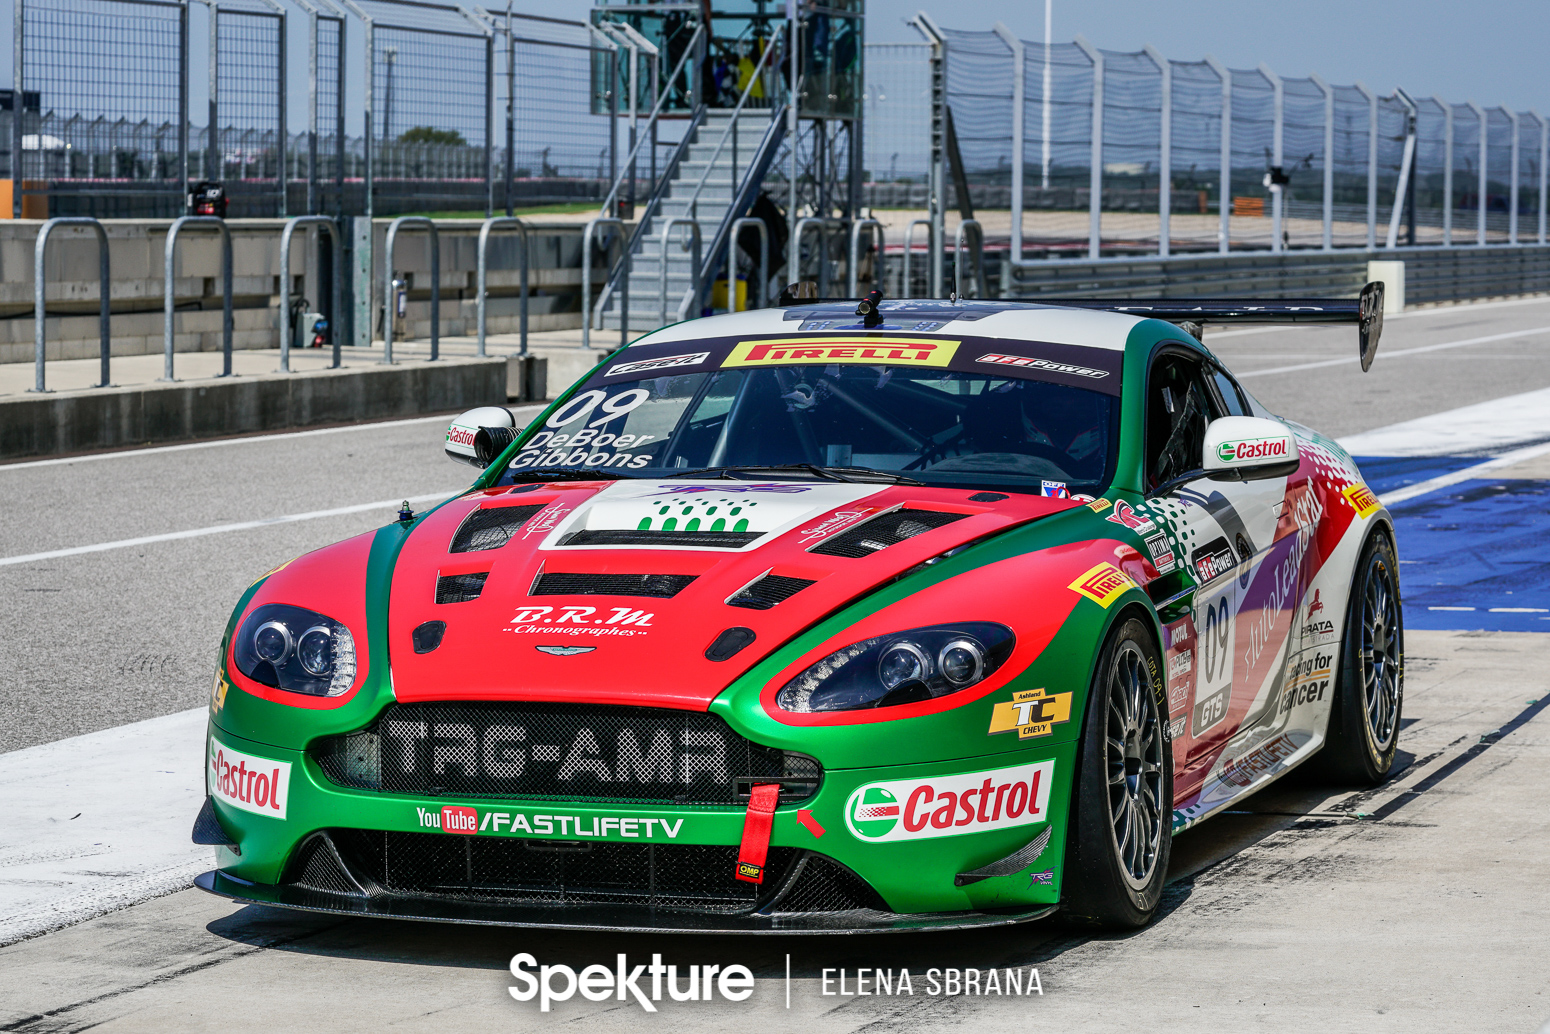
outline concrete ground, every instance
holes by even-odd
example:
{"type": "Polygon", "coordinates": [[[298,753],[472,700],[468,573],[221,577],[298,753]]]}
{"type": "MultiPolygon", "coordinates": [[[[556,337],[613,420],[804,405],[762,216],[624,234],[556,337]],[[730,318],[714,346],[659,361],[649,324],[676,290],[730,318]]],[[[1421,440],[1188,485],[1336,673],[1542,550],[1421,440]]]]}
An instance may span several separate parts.
{"type": "MultiPolygon", "coordinates": [[[[1399,775],[1362,796],[1308,785],[1280,786],[1178,838],[1166,911],[1148,930],[1122,937],[1072,937],[1049,923],[972,935],[751,939],[592,936],[319,918],[241,906],[186,890],[0,949],[0,1031],[332,1030],[533,1028],[578,1021],[609,1030],[669,1019],[684,1029],[719,1029],[751,1019],[824,1031],[945,1029],[1216,1030],[1258,1025],[1283,1030],[1537,1030],[1550,1016],[1546,958],[1547,732],[1549,637],[1535,633],[1414,631],[1409,636],[1406,714],[1399,775]],[[746,963],[760,979],[749,1003],[663,1002],[660,1018],[627,1003],[561,1002],[550,1015],[511,999],[506,965],[517,950],[576,966],[661,952],[667,962],[746,963]],[[927,968],[1039,967],[1044,996],[1016,1001],[925,994],[927,968]],[[824,996],[823,969],[844,967],[853,988],[856,967],[911,968],[915,997],[824,996]],[[793,976],[788,1013],[784,972],[789,953],[793,976]]],[[[14,519],[0,524],[0,625],[16,631],[0,640],[0,752],[195,708],[207,697],[213,650],[232,601],[255,576],[300,552],[385,524],[400,501],[462,489],[474,473],[442,457],[440,417],[1,466],[0,490],[14,519]]],[[[1550,386],[1550,298],[1420,311],[1389,320],[1376,366],[1362,375],[1350,331],[1208,331],[1206,340],[1272,409],[1338,436],[1550,386]]],[[[1543,480],[1543,460],[1491,475],[1543,480]]]]}

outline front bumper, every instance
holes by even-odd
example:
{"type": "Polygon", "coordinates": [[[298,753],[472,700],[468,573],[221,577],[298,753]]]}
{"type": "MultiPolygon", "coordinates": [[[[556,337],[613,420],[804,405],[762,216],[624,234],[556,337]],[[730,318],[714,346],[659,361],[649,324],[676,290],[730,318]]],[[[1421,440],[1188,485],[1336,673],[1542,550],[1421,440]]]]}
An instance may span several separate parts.
{"type": "Polygon", "coordinates": [[[1053,905],[990,912],[968,911],[947,913],[903,914],[865,908],[819,913],[758,913],[738,915],[703,914],[625,905],[536,906],[494,902],[461,902],[422,897],[385,894],[363,896],[291,886],[253,884],[216,870],[196,876],[195,886],[210,893],[240,902],[337,915],[481,925],[617,932],[729,934],[827,934],[913,932],[1006,926],[1037,920],[1057,911],[1053,905]]]}

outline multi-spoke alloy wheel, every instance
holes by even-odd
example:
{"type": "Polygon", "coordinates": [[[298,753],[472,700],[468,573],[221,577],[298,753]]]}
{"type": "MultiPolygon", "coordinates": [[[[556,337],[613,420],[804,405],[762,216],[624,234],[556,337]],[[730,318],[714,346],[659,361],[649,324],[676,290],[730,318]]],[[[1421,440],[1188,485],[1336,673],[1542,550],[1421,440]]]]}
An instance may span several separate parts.
{"type": "Polygon", "coordinates": [[[1375,785],[1390,772],[1396,752],[1403,700],[1403,616],[1394,545],[1386,534],[1378,530],[1365,545],[1354,572],[1344,631],[1341,660],[1329,718],[1326,743],[1310,765],[1331,781],[1343,785],[1375,785]]]}
{"type": "Polygon", "coordinates": [[[1121,929],[1141,927],[1155,915],[1166,876],[1172,833],[1172,759],[1165,726],[1165,692],[1160,675],[1161,659],[1151,624],[1132,617],[1117,623],[1110,633],[1096,667],[1087,700],[1068,835],[1062,894],[1063,915],[1076,925],[1121,929]]]}
{"type": "Polygon", "coordinates": [[[1113,837],[1121,868],[1132,887],[1144,887],[1156,868],[1164,823],[1163,769],[1163,735],[1145,657],[1135,641],[1125,640],[1116,651],[1108,687],[1106,749],[1107,788],[1113,837]]]}

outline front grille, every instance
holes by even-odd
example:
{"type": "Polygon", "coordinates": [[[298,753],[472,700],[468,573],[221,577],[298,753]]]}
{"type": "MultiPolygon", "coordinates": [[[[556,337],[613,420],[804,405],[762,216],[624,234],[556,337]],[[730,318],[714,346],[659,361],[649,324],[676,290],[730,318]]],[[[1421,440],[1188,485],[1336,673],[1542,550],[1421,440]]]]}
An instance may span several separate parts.
{"type": "Polygon", "coordinates": [[[758,746],[734,732],[721,717],[708,713],[655,708],[526,702],[446,703],[393,704],[367,730],[317,740],[309,750],[329,781],[351,788],[428,797],[501,798],[698,805],[736,805],[746,800],[752,783],[780,781],[782,803],[798,801],[818,792],[823,768],[811,757],[758,746]]]}
{"type": "Polygon", "coordinates": [[[767,610],[789,598],[814,583],[814,580],[774,575],[766,575],[740,590],[726,601],[729,605],[751,609],[767,610]]]}
{"type": "Polygon", "coordinates": [[[494,549],[506,544],[510,537],[535,515],[544,508],[544,503],[527,505],[487,507],[473,510],[464,520],[455,533],[449,547],[449,552],[453,553],[494,549]]]}
{"type": "Polygon", "coordinates": [[[915,536],[962,519],[968,515],[964,514],[913,509],[900,509],[870,520],[863,524],[830,537],[811,549],[812,553],[853,558],[864,557],[915,536]]]}
{"type": "Polygon", "coordinates": [[[441,576],[437,579],[435,600],[437,604],[461,603],[478,600],[490,572],[473,573],[441,576]]]}
{"type": "Polygon", "coordinates": [[[658,574],[617,574],[561,573],[542,573],[529,595],[604,595],[670,598],[676,595],[696,579],[696,575],[658,574]]]}
{"type": "Polygon", "coordinates": [[[738,549],[758,539],[764,533],[750,532],[679,531],[625,529],[615,530],[599,529],[578,531],[564,537],[560,544],[564,546],[677,546],[682,547],[738,549]]]}
{"type": "Polygon", "coordinates": [[[331,833],[348,867],[392,893],[558,906],[584,904],[632,904],[674,910],[720,913],[751,912],[789,870],[799,851],[792,848],[771,848],[767,860],[768,873],[762,886],[734,879],[738,846],[722,846],[566,841],[335,829],[331,833]]]}

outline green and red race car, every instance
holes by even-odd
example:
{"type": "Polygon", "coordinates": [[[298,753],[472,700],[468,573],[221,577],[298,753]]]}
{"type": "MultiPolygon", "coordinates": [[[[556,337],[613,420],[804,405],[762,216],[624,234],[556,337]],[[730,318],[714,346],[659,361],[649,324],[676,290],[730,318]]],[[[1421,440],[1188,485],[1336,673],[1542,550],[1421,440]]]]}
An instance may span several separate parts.
{"type": "Polygon", "coordinates": [[[1174,835],[1308,761],[1354,783],[1380,780],[1393,761],[1402,699],[1402,637],[1393,524],[1347,454],[1327,437],[1267,412],[1199,341],[1198,320],[1346,320],[1358,324],[1364,370],[1381,331],[1381,287],[1371,284],[1359,302],[1077,305],[919,301],[794,304],[674,324],[621,348],[522,430],[498,407],[465,414],[448,431],[446,450],[485,469],[467,492],[376,531],[293,559],[246,591],[227,625],[210,711],[206,800],[193,837],[217,846],[217,865],[197,885],[236,900],[357,915],[592,929],[775,932],[931,929],[1022,922],[1056,912],[1092,925],[1137,927],[1157,910],[1174,835]]]}

